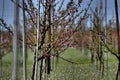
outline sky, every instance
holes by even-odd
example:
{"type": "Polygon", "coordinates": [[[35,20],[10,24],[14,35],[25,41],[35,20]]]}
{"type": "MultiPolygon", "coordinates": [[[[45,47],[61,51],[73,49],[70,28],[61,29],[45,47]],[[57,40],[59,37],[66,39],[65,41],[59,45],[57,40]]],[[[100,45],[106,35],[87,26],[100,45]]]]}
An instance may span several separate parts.
{"type": "MultiPolygon", "coordinates": [[[[9,24],[13,24],[14,8],[14,4],[10,1],[12,0],[4,0],[5,4],[4,5],[4,17],[3,17],[6,23],[9,24]]],[[[107,0],[107,18],[108,20],[112,18],[113,14],[115,18],[114,4],[114,0],[107,0]]],[[[2,18],[2,12],[3,2],[2,4],[3,0],[0,0],[0,18],[2,18]]],[[[81,6],[84,7],[87,5],[90,0],[83,0],[83,2],[81,6]]],[[[98,0],[93,0],[91,7],[93,7],[91,8],[95,7],[97,1],[100,1],[98,0]]],[[[119,21],[120,19],[120,0],[118,0],[118,4],[119,16],[119,21]]],[[[38,0],[34,0],[32,1],[36,1],[38,0]]],[[[64,0],[67,1],[69,0],[64,0]]],[[[104,0],[103,1],[104,3],[104,0]]]]}

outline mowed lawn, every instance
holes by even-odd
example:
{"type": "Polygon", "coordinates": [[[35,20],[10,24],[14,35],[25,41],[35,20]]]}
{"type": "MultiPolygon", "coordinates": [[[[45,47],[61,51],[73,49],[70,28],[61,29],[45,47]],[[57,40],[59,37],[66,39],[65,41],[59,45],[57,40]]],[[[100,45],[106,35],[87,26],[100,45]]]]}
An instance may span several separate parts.
{"type": "MultiPolygon", "coordinates": [[[[109,57],[108,64],[109,62],[108,69],[107,71],[106,67],[106,54],[104,54],[105,67],[104,78],[100,77],[100,72],[96,70],[96,65],[95,63],[93,64],[90,63],[90,55],[89,50],[86,54],[80,53],[82,52],[78,49],[72,48],[67,49],[65,52],[64,52],[60,54],[60,56],[70,61],[77,63],[78,64],[73,64],[59,58],[58,61],[57,66],[53,69],[52,70],[52,71],[50,75],[49,80],[115,80],[115,76],[117,68],[117,60],[114,56],[109,53],[107,54],[109,54],[108,59],[109,57]]],[[[10,53],[3,57],[2,61],[2,65],[0,65],[0,80],[11,80],[12,70],[12,53],[10,53]]],[[[30,80],[31,73],[32,69],[33,57],[33,55],[29,49],[28,53],[27,68],[27,70],[28,80],[30,80]]],[[[19,64],[18,64],[19,66],[18,70],[19,74],[18,77],[19,75],[19,80],[23,80],[22,75],[23,74],[22,71],[22,54],[20,54],[19,57],[19,64]]]]}

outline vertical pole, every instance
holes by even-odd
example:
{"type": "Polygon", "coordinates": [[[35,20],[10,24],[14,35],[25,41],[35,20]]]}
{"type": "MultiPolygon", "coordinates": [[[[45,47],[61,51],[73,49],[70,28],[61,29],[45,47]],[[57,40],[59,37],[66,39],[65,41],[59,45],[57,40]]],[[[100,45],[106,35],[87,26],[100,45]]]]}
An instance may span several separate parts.
{"type": "MultiPolygon", "coordinates": [[[[53,17],[52,18],[53,23],[55,19],[54,14],[55,16],[55,10],[54,6],[55,0],[52,0],[52,6],[51,4],[52,11],[52,15],[53,17]]],[[[53,65],[52,68],[53,71],[55,68],[55,56],[52,57],[52,61],[51,65],[53,65]]],[[[54,41],[55,30],[54,29],[55,25],[51,25],[53,26],[52,31],[52,35],[53,33],[52,38],[53,43],[54,41]]],[[[53,46],[53,45],[52,44],[52,46],[53,46]]]]}
{"type": "Polygon", "coordinates": [[[26,61],[27,57],[25,56],[27,56],[27,52],[26,39],[26,31],[25,18],[25,9],[24,2],[25,4],[24,0],[22,0],[23,14],[23,29],[22,27],[23,31],[22,29],[23,33],[22,36],[23,34],[22,38],[23,36],[23,76],[24,80],[27,80],[27,68],[26,61]]]}
{"type": "Polygon", "coordinates": [[[39,29],[40,25],[40,0],[38,2],[38,11],[37,24],[37,36],[36,45],[37,43],[36,48],[36,62],[35,75],[35,80],[38,80],[38,54],[39,42],[39,35],[40,31],[39,33],[40,27],[39,29]]]}
{"type": "MultiPolygon", "coordinates": [[[[105,26],[106,24],[105,29],[105,44],[107,44],[107,0],[105,0],[105,26]]],[[[106,63],[107,75],[106,74],[107,78],[106,76],[107,80],[108,80],[108,53],[106,53],[106,63]]],[[[105,50],[106,52],[106,47],[105,50]]]]}
{"type": "MultiPolygon", "coordinates": [[[[0,46],[0,76],[2,79],[2,52],[1,51],[2,47],[0,46]]],[[[2,43],[1,38],[2,34],[1,36],[2,31],[1,30],[1,25],[0,27],[0,44],[1,46],[1,41],[2,43]]]]}
{"type": "Polygon", "coordinates": [[[16,5],[15,3],[14,6],[14,23],[13,36],[13,69],[12,76],[12,80],[18,80],[18,30],[19,16],[19,10],[18,5],[19,1],[18,3],[19,0],[15,0],[16,5]]]}
{"type": "MultiPolygon", "coordinates": [[[[2,52],[1,51],[2,47],[0,46],[0,77],[2,78],[2,52]]],[[[0,27],[0,45],[1,45],[2,40],[1,39],[2,34],[1,36],[2,33],[1,26],[0,27]]]]}
{"type": "MultiPolygon", "coordinates": [[[[0,67],[1,65],[0,70],[1,73],[0,76],[2,79],[2,53],[3,55],[2,47],[3,35],[2,31],[3,33],[3,27],[1,25],[0,32],[0,67]]],[[[4,21],[4,0],[2,0],[2,5],[3,3],[2,8],[2,18],[4,21]]]]}

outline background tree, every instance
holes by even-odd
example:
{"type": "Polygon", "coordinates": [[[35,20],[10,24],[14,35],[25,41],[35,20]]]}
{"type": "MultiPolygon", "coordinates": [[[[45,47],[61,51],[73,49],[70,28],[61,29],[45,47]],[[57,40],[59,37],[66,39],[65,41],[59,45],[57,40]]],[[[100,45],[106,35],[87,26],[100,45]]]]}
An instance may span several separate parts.
{"type": "MultiPolygon", "coordinates": [[[[24,15],[23,19],[25,18],[26,36],[26,44],[27,48],[31,48],[31,51],[32,49],[34,55],[34,59],[32,71],[32,80],[34,80],[36,75],[35,76],[35,71],[37,75],[37,73],[36,62],[41,60],[41,63],[40,63],[42,66],[40,69],[41,75],[44,71],[47,75],[50,74],[51,69],[50,64],[51,64],[50,59],[51,61],[51,56],[59,57],[58,53],[59,54],[68,48],[73,46],[74,44],[73,35],[77,32],[79,27],[80,27],[82,21],[88,17],[88,15],[87,13],[89,8],[92,1],[92,0],[90,2],[86,8],[82,10],[80,4],[83,2],[81,1],[77,1],[71,0],[67,2],[67,6],[65,8],[63,7],[65,2],[64,0],[63,0],[60,2],[52,0],[51,1],[49,0],[43,1],[45,0],[40,1],[40,3],[41,9],[38,8],[38,6],[34,4],[35,3],[31,0],[26,0],[23,4],[19,4],[12,0],[12,2],[20,8],[26,11],[23,11],[24,15]],[[39,36],[36,34],[38,34],[37,31],[40,31],[39,36]],[[45,64],[45,70],[43,69],[44,67],[44,62],[45,64]],[[39,52],[38,56],[37,58],[37,52],[38,54],[39,52]],[[60,4],[59,6],[56,4],[60,4]],[[39,19],[38,21],[38,17],[39,15],[39,19]],[[40,51],[42,53],[39,53],[40,51]],[[40,10],[40,12],[38,11],[40,10]],[[39,27],[39,29],[37,28],[39,27]],[[71,42],[72,40],[72,44],[71,42]],[[38,57],[38,61],[37,59],[38,57]],[[23,6],[25,7],[22,7],[23,6]],[[38,25],[39,23],[39,26],[38,25]]],[[[19,30],[18,43],[21,44],[24,39],[22,39],[22,33],[20,28],[19,30]]],[[[4,26],[12,36],[13,34],[14,36],[13,32],[14,31],[7,26],[4,26]]],[[[22,45],[19,45],[19,48],[22,48],[22,45]]],[[[38,77],[35,78],[38,79],[38,77]]],[[[39,65],[39,63],[37,64],[39,65]]]]}

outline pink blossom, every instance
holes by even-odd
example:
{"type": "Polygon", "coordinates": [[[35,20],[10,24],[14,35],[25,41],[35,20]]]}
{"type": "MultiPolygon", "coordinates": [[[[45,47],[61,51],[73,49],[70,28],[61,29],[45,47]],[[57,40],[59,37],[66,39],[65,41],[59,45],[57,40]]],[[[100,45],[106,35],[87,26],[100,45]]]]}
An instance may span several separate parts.
{"type": "Polygon", "coordinates": [[[55,26],[53,24],[52,27],[53,31],[55,28],[55,26]]]}

